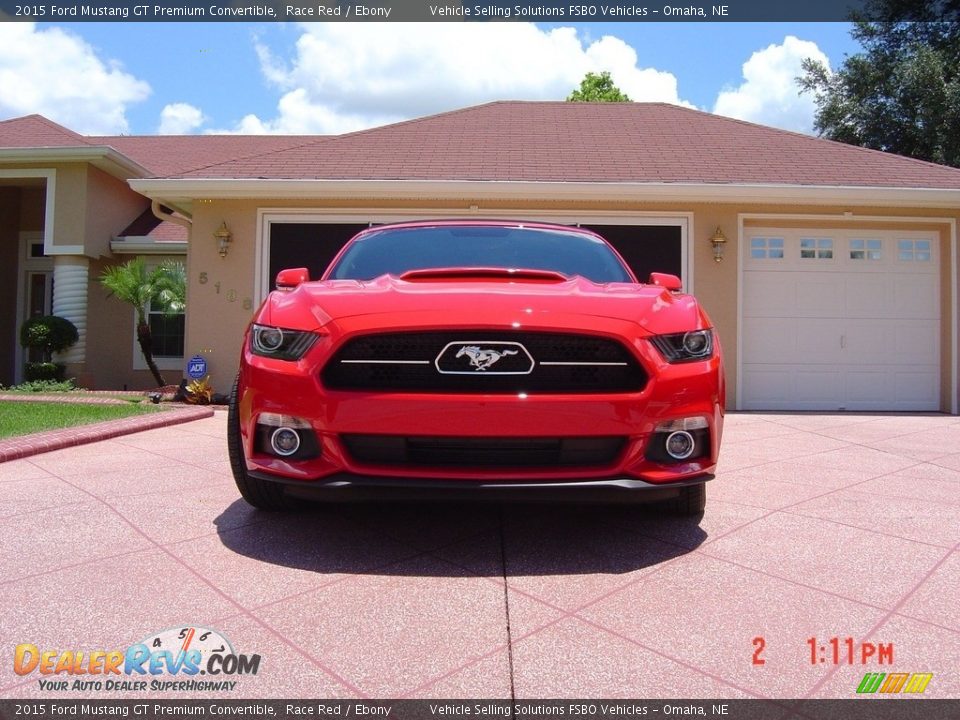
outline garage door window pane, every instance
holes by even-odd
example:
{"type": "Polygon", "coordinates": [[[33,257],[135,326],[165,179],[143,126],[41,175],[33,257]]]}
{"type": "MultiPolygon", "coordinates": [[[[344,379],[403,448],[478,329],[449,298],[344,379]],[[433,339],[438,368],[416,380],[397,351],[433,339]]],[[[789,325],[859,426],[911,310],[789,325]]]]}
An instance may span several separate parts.
{"type": "Polygon", "coordinates": [[[906,261],[927,262],[931,261],[931,244],[929,240],[905,240],[903,239],[898,241],[898,259],[902,261],[906,261]]]}
{"type": "Polygon", "coordinates": [[[801,238],[801,258],[808,259],[833,259],[833,240],[829,238],[801,238]]]}
{"type": "Polygon", "coordinates": [[[882,260],[882,241],[878,239],[852,239],[850,242],[850,258],[854,260],[882,260]]]}
{"type": "Polygon", "coordinates": [[[782,259],[784,256],[784,238],[771,238],[755,237],[751,239],[751,258],[756,259],[782,259]]]}

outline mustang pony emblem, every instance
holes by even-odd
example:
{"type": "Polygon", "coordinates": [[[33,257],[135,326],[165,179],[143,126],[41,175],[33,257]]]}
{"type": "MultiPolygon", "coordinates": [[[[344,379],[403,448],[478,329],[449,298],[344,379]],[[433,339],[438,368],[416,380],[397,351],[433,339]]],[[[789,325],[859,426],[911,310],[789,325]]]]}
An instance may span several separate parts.
{"type": "Polygon", "coordinates": [[[459,358],[466,355],[470,360],[470,364],[477,371],[485,371],[503,357],[506,356],[518,355],[518,350],[503,350],[483,349],[477,346],[462,346],[455,357],[459,358]]]}

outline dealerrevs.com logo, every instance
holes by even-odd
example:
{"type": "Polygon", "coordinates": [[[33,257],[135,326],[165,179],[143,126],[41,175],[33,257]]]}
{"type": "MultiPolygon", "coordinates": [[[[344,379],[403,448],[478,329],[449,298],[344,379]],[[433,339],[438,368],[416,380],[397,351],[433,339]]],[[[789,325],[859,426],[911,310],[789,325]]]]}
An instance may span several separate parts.
{"type": "Polygon", "coordinates": [[[39,688],[44,691],[99,691],[122,692],[153,691],[233,691],[238,683],[236,676],[257,675],[262,657],[258,654],[238,654],[224,634],[212,629],[196,626],[182,626],[151,634],[141,641],[124,649],[102,650],[45,650],[32,643],[23,643],[16,646],[14,654],[14,670],[20,677],[38,673],[39,688]]]}

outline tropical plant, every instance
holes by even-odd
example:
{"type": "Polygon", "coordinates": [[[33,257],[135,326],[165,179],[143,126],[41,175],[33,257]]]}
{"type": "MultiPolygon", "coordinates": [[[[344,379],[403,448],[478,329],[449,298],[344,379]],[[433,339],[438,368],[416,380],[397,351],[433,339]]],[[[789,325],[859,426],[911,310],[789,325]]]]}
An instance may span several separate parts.
{"type": "Polygon", "coordinates": [[[137,320],[137,340],[146,364],[159,388],[166,384],[153,357],[153,345],[148,313],[151,305],[167,314],[183,313],[185,306],[185,272],[181,262],[167,262],[153,269],[148,269],[143,259],[138,257],[123,264],[107,267],[100,276],[100,281],[110,294],[135,308],[137,320]]]}
{"type": "Polygon", "coordinates": [[[209,379],[206,377],[202,379],[196,379],[187,384],[186,389],[186,402],[193,404],[210,404],[213,396],[213,387],[209,384],[209,379]]]}
{"type": "Polygon", "coordinates": [[[44,380],[60,381],[64,379],[65,366],[52,360],[53,353],[62,352],[77,342],[79,338],[78,330],[74,324],[65,318],[51,315],[32,317],[25,321],[20,327],[20,343],[22,347],[37,350],[42,354],[42,362],[27,362],[23,370],[27,381],[44,380]]]}

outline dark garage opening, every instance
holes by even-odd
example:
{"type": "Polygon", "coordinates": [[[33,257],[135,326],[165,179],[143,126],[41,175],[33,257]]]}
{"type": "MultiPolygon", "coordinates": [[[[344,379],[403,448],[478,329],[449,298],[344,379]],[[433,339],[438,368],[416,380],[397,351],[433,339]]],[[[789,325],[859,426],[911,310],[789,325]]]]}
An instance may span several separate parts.
{"type": "Polygon", "coordinates": [[[681,228],[677,225],[583,225],[587,228],[601,235],[619,252],[641,282],[646,282],[651,272],[670,273],[682,278],[681,228]]]}
{"type": "MultiPolygon", "coordinates": [[[[308,267],[311,279],[318,279],[341,248],[356,233],[368,227],[367,223],[340,224],[328,223],[275,223],[270,225],[270,290],[275,289],[275,277],[282,268],[308,267]]],[[[682,277],[681,228],[675,225],[583,225],[605,238],[616,248],[641,282],[645,282],[651,272],[666,272],[682,277]]]]}
{"type": "Polygon", "coordinates": [[[318,280],[337,253],[350,238],[360,231],[368,227],[367,223],[357,224],[306,223],[275,223],[270,225],[270,291],[275,289],[275,279],[278,272],[285,268],[307,267],[311,280],[318,280]]]}

